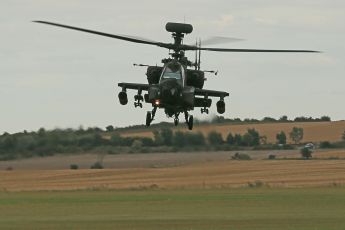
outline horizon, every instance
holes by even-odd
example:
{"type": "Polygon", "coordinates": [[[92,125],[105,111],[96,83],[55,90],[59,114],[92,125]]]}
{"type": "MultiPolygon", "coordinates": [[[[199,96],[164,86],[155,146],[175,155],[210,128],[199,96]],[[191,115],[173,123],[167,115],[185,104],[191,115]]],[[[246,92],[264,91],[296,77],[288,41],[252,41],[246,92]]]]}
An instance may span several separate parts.
{"type": "MultiPolygon", "coordinates": [[[[325,115],[318,117],[303,116],[299,116],[292,118],[287,117],[286,122],[279,119],[285,115],[276,118],[267,116],[260,119],[254,118],[242,118],[236,117],[232,118],[218,115],[217,116],[213,116],[208,119],[195,119],[195,125],[216,124],[223,124],[221,123],[214,122],[214,119],[222,117],[226,120],[234,120],[239,119],[242,121],[237,121],[246,124],[247,120],[258,120],[256,121],[248,121],[254,123],[256,122],[265,124],[270,123],[285,123],[283,122],[292,123],[297,123],[320,122],[340,122],[345,121],[345,119],[337,120],[333,120],[330,116],[325,115]],[[296,118],[302,118],[313,119],[310,121],[295,121],[296,118]],[[315,120],[323,117],[329,117],[330,121],[315,120]],[[265,118],[273,119],[276,121],[264,121],[265,118]]],[[[113,124],[109,124],[101,127],[99,126],[85,126],[81,124],[77,126],[73,127],[60,127],[56,126],[52,128],[40,127],[36,129],[26,130],[26,129],[14,132],[9,132],[5,131],[2,133],[0,133],[0,136],[5,134],[9,134],[11,135],[28,132],[28,133],[33,132],[37,132],[41,129],[45,129],[43,130],[48,131],[62,130],[63,131],[68,130],[79,131],[77,130],[99,129],[106,132],[106,126],[113,126],[114,130],[119,129],[126,129],[138,126],[142,126],[146,127],[144,123],[140,124],[132,124],[125,126],[114,126],[113,124]]],[[[173,125],[174,123],[171,121],[166,121],[162,121],[151,124],[154,125],[169,124],[173,125]]],[[[178,125],[177,128],[185,127],[187,132],[188,130],[184,123],[178,125]]],[[[152,127],[151,127],[147,127],[150,131],[152,127]]],[[[223,122],[226,123],[228,122],[223,122]]]]}

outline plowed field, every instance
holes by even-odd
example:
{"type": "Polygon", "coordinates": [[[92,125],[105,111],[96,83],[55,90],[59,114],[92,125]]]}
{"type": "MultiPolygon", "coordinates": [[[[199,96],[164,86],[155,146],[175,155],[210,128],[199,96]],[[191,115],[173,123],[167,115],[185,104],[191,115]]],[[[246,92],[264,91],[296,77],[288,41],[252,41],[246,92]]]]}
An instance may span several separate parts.
{"type": "Polygon", "coordinates": [[[34,170],[0,171],[0,189],[8,191],[60,190],[99,189],[149,189],[156,188],[169,189],[212,188],[245,187],[251,184],[257,183],[273,187],[303,187],[345,185],[345,160],[280,160],[272,161],[264,160],[242,161],[229,161],[224,161],[200,163],[176,167],[158,168],[104,169],[106,170],[34,170]]]}

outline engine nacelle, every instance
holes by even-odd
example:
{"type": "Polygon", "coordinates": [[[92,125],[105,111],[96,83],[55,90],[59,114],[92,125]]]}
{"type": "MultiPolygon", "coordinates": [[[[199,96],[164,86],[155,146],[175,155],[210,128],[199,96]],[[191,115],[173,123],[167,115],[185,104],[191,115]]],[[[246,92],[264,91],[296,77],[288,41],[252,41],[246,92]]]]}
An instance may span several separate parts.
{"type": "Polygon", "coordinates": [[[225,102],[223,100],[219,100],[216,104],[217,108],[217,112],[220,114],[223,114],[225,111],[225,102]]]}
{"type": "Polygon", "coordinates": [[[158,84],[159,82],[160,77],[163,69],[163,67],[153,66],[149,66],[147,69],[147,74],[146,72],[148,83],[151,84],[158,84]]]}
{"type": "Polygon", "coordinates": [[[122,91],[122,93],[121,91],[118,95],[119,100],[121,105],[125,105],[129,102],[128,101],[127,93],[122,91]]]}
{"type": "Polygon", "coordinates": [[[195,70],[187,70],[186,79],[187,77],[187,84],[188,86],[192,86],[196,88],[202,89],[204,85],[205,77],[204,78],[204,73],[203,71],[195,70]]]}

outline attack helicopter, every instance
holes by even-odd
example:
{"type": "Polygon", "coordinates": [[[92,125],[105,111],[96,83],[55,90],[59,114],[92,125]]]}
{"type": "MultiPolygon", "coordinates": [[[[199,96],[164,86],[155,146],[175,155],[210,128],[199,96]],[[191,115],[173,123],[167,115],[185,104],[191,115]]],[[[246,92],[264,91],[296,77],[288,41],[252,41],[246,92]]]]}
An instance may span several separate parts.
{"type": "Polygon", "coordinates": [[[222,115],[225,111],[225,104],[224,99],[229,96],[229,92],[203,89],[205,80],[205,73],[209,72],[217,74],[217,71],[203,71],[200,67],[200,59],[201,51],[229,52],[291,52],[303,53],[320,52],[311,50],[281,50],[259,49],[242,49],[220,48],[210,48],[202,47],[200,41],[193,45],[188,45],[183,43],[184,36],[193,32],[193,28],[192,24],[168,22],[166,25],[166,31],[171,33],[175,43],[167,43],[154,41],[136,37],[112,34],[66,25],[44,21],[33,21],[33,22],[46,24],[103,36],[130,42],[156,46],[169,49],[170,57],[162,59],[162,66],[153,66],[141,64],[137,65],[147,67],[146,73],[148,84],[136,83],[117,83],[121,90],[118,95],[119,101],[122,106],[128,103],[127,89],[136,90],[137,94],[134,97],[134,106],[142,108],[142,102],[148,103],[152,105],[152,111],[148,111],[146,115],[146,125],[150,126],[156,115],[157,109],[163,109],[167,117],[173,117],[175,126],[179,124],[179,115],[183,113],[187,125],[189,130],[193,130],[193,116],[188,113],[198,107],[201,108],[201,113],[208,113],[212,103],[211,97],[219,98],[216,104],[217,112],[222,115]],[[190,61],[185,55],[185,51],[195,51],[196,55],[195,62],[190,61]],[[147,92],[143,95],[143,91],[147,92]]]}

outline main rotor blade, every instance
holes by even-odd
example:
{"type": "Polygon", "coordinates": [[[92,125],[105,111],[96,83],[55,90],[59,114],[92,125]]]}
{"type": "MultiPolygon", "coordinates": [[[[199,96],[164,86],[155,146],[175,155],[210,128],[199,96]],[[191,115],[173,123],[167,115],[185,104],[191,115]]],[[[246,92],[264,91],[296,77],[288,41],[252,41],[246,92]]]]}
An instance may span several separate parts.
{"type": "Polygon", "coordinates": [[[320,53],[320,51],[308,50],[280,50],[262,49],[236,49],[218,48],[208,48],[200,47],[202,48],[196,47],[194,47],[198,50],[212,51],[221,52],[271,52],[276,53],[280,52],[295,53],[320,53]]]}
{"type": "Polygon", "coordinates": [[[155,45],[163,47],[166,47],[163,45],[167,45],[167,44],[150,40],[148,40],[133,36],[119,35],[112,34],[95,31],[87,29],[80,28],[66,25],[55,23],[44,21],[34,21],[32,22],[46,24],[54,26],[61,27],[65,28],[94,34],[113,38],[127,41],[131,42],[144,44],[155,45]]]}
{"type": "Polygon", "coordinates": [[[244,39],[237,38],[231,37],[214,36],[214,37],[207,38],[203,40],[201,40],[201,45],[210,45],[221,44],[233,42],[244,41],[244,39]]]}

